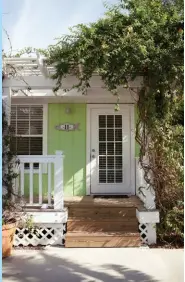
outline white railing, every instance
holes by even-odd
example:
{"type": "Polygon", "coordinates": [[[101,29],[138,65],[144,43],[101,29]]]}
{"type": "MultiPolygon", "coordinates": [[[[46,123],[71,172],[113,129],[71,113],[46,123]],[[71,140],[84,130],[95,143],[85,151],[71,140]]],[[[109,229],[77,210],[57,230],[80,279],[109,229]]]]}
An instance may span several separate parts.
{"type": "Polygon", "coordinates": [[[47,156],[41,155],[19,155],[18,158],[19,162],[18,171],[19,177],[17,178],[15,187],[16,193],[20,194],[24,199],[25,195],[25,178],[29,174],[29,179],[28,188],[29,196],[28,205],[43,205],[43,175],[45,174],[47,178],[47,201],[48,205],[52,205],[52,189],[54,192],[54,209],[59,210],[63,209],[63,201],[64,203],[63,196],[63,153],[57,150],[55,155],[45,155],[47,156]],[[34,193],[37,189],[38,197],[38,202],[35,203],[34,198],[34,193]],[[38,174],[38,184],[34,179],[34,174],[38,174]],[[54,180],[52,184],[52,176],[52,169],[54,172],[54,180]],[[34,167],[35,163],[37,165],[36,170],[34,167]],[[28,168],[25,167],[25,163],[26,164],[28,168]],[[52,168],[53,165],[53,170],[52,168]]]}

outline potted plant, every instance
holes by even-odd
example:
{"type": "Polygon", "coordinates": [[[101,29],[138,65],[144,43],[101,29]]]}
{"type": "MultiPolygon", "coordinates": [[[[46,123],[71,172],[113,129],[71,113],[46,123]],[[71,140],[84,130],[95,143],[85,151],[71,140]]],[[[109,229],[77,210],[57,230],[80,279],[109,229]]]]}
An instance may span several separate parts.
{"type": "Polygon", "coordinates": [[[3,193],[2,200],[2,254],[3,258],[11,255],[12,248],[13,244],[13,240],[16,228],[16,226],[20,216],[20,208],[16,202],[16,198],[15,191],[13,183],[15,179],[18,175],[15,172],[15,166],[17,162],[16,157],[11,147],[12,131],[7,121],[7,117],[6,117],[4,105],[3,106],[2,116],[3,134],[3,142],[2,151],[3,149],[2,156],[3,160],[2,167],[3,165],[2,174],[2,180],[3,188],[2,195],[3,193]]]}
{"type": "Polygon", "coordinates": [[[18,220],[18,218],[15,213],[14,207],[11,206],[11,201],[9,204],[7,200],[6,208],[8,209],[3,208],[2,225],[2,254],[3,258],[10,256],[12,251],[14,236],[15,233],[18,220]]]}

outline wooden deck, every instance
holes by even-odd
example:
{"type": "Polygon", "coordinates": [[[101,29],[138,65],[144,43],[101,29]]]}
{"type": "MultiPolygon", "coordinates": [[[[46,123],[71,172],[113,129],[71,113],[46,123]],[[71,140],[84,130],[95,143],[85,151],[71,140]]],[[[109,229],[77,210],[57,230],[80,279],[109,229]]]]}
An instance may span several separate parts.
{"type": "MultiPolygon", "coordinates": [[[[122,196],[115,197],[111,196],[72,196],[70,197],[64,197],[64,207],[80,206],[80,207],[84,206],[85,207],[90,206],[109,207],[128,207],[143,208],[143,204],[137,196],[124,197],[122,196]]],[[[40,209],[40,205],[34,203],[38,203],[38,196],[34,196],[33,199],[33,203],[35,204],[27,204],[27,208],[34,209],[40,209]]],[[[51,203],[52,204],[47,207],[47,210],[53,209],[54,200],[52,198],[51,203]]],[[[28,197],[24,197],[24,200],[25,204],[30,202],[28,197]]],[[[47,204],[47,197],[43,197],[43,204],[47,204]]]]}
{"type": "Polygon", "coordinates": [[[105,197],[97,196],[74,196],[72,197],[64,197],[64,205],[65,207],[80,206],[89,206],[116,207],[132,207],[139,208],[143,206],[142,202],[140,200],[137,196],[124,197],[120,196],[119,197],[103,196],[105,197]]]}

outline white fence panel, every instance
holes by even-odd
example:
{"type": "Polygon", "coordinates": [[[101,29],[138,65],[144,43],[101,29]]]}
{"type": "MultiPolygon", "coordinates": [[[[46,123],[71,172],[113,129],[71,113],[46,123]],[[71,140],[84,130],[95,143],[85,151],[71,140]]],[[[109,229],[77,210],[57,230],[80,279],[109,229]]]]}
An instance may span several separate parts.
{"type": "Polygon", "coordinates": [[[28,188],[29,200],[27,205],[43,205],[43,193],[44,189],[43,184],[44,184],[43,177],[44,174],[47,174],[47,178],[48,182],[47,187],[48,191],[47,192],[47,205],[51,205],[51,200],[52,189],[54,192],[54,208],[58,210],[63,209],[63,154],[61,151],[57,151],[55,155],[38,156],[34,155],[18,155],[18,159],[20,163],[18,171],[19,173],[19,182],[18,180],[20,186],[17,190],[22,197],[26,196],[25,195],[25,178],[27,173],[29,176],[28,188]],[[54,183],[52,183],[52,167],[54,167],[54,183]],[[38,184],[34,180],[34,175],[38,173],[38,184]],[[37,191],[38,196],[38,200],[35,202],[34,192],[37,191]]]}

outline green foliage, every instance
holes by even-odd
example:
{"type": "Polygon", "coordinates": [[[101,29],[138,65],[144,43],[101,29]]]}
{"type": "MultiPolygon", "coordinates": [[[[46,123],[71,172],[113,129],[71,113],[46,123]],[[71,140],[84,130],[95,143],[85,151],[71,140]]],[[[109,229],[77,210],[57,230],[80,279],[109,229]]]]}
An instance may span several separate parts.
{"type": "Polygon", "coordinates": [[[58,83],[58,87],[61,87],[61,80],[69,71],[73,71],[80,80],[80,86],[84,89],[89,86],[89,79],[95,70],[100,75],[110,90],[114,90],[120,85],[127,84],[128,77],[133,78],[144,73],[155,81],[162,83],[168,84],[170,79],[176,75],[182,67],[178,64],[183,61],[183,39],[182,41],[183,32],[179,33],[177,27],[181,19],[173,5],[164,7],[159,0],[145,0],[139,1],[132,0],[115,7],[111,7],[106,14],[105,17],[94,23],[87,25],[80,24],[71,29],[71,34],[67,36],[62,37],[56,45],[50,46],[46,52],[48,59],[48,63],[54,63],[56,67],[56,73],[54,77],[58,83]],[[83,64],[83,73],[77,72],[79,64],[83,64]],[[125,9],[129,10],[129,14],[125,14],[125,9]]]}
{"type": "Polygon", "coordinates": [[[159,238],[164,241],[172,241],[169,243],[177,243],[181,245],[183,245],[184,241],[184,203],[182,202],[179,206],[178,202],[177,205],[171,209],[167,210],[166,214],[165,214],[163,219],[160,225],[160,227],[159,238]]]}
{"type": "MultiPolygon", "coordinates": [[[[161,215],[161,224],[158,229],[160,234],[166,235],[175,230],[181,230],[181,216],[177,221],[175,216],[178,212],[178,203],[183,197],[183,90],[184,76],[183,59],[184,53],[183,0],[171,0],[167,1],[157,0],[121,0],[118,5],[109,7],[104,17],[96,22],[88,25],[80,24],[72,28],[70,34],[59,39],[57,44],[43,51],[47,58],[47,63],[55,66],[56,73],[53,77],[57,82],[56,92],[62,85],[62,78],[71,73],[79,79],[79,84],[73,85],[86,94],[90,84],[90,79],[94,72],[100,75],[106,86],[113,94],[118,96],[117,91],[118,87],[129,87],[129,81],[139,75],[143,75],[143,83],[138,96],[138,120],[136,132],[136,139],[140,146],[140,162],[144,170],[147,183],[153,187],[156,193],[156,203],[161,215]],[[148,156],[149,164],[144,163],[144,156],[148,156]]],[[[115,108],[119,111],[119,104],[115,108]]],[[[182,235],[180,231],[176,232],[182,235]]]]}
{"type": "Polygon", "coordinates": [[[11,128],[8,123],[6,115],[4,109],[4,105],[3,107],[2,119],[3,135],[3,146],[2,150],[3,168],[3,175],[2,182],[3,180],[3,185],[6,189],[5,205],[8,200],[10,200],[13,193],[13,181],[17,176],[14,169],[15,163],[15,155],[13,151],[11,150],[10,146],[12,138],[12,132],[11,128]]]}

